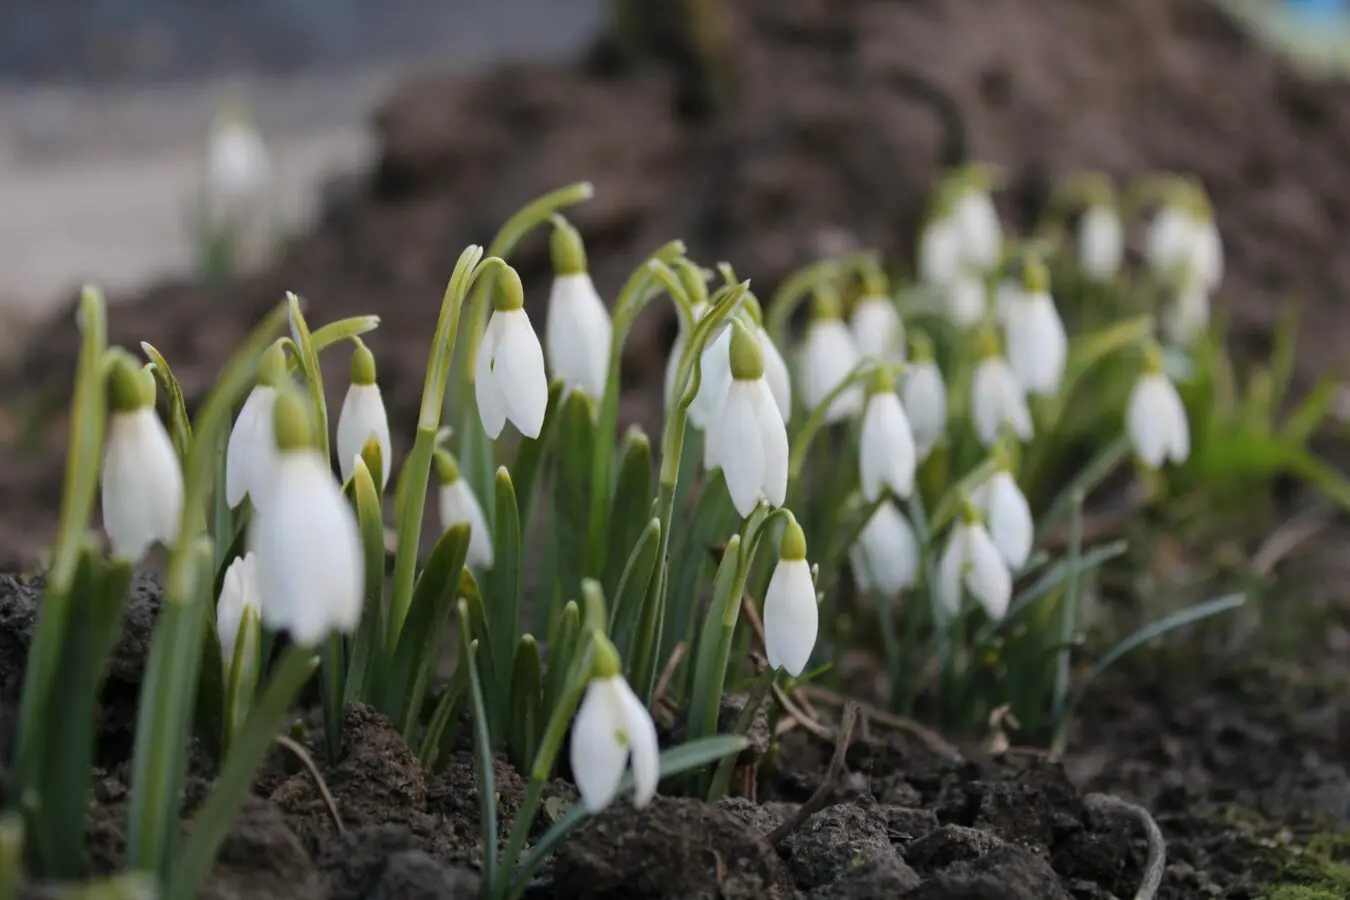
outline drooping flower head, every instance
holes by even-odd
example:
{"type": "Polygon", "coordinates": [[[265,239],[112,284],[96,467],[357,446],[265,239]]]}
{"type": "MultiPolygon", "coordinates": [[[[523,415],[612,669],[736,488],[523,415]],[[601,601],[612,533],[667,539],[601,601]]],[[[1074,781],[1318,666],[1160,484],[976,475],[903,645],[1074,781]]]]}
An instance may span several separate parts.
{"type": "Polygon", "coordinates": [[[987,447],[993,445],[1005,427],[1025,442],[1033,437],[1033,424],[1024,389],[1001,353],[998,338],[991,328],[986,328],[981,336],[981,359],[973,376],[971,415],[977,438],[987,447]]]}
{"type": "Polygon", "coordinates": [[[1006,441],[1001,441],[995,446],[996,472],[972,491],[971,502],[987,524],[987,530],[1005,562],[1013,572],[1020,570],[1030,557],[1034,538],[1034,524],[1029,505],[1012,472],[1012,460],[1006,441]]]}
{"type": "Polygon", "coordinates": [[[624,773],[631,765],[634,783],[633,805],[638,809],[645,807],[655,795],[659,776],[659,748],[655,726],[647,710],[623,677],[618,652],[603,634],[596,633],[594,663],[590,681],[572,727],[570,750],[571,770],[583,803],[591,814],[600,812],[613,801],[624,773]]]}
{"type": "Polygon", "coordinates": [[[886,490],[902,498],[908,497],[913,490],[917,460],[917,451],[910,423],[895,387],[895,378],[888,366],[882,365],[877,368],[869,387],[860,436],[860,478],[864,499],[874,503],[886,490]]]}
{"type": "Polygon", "coordinates": [[[480,504],[467,480],[463,478],[456,460],[448,451],[438,450],[434,456],[439,484],[439,512],[442,529],[446,530],[456,525],[467,524],[470,528],[470,541],[467,559],[469,565],[486,570],[493,568],[494,552],[492,537],[480,504]]]}
{"type": "Polygon", "coordinates": [[[547,363],[553,379],[564,381],[564,391],[580,390],[596,401],[603,397],[610,363],[612,330],[611,317],[588,272],[584,245],[577,230],[560,217],[555,217],[550,243],[554,279],[550,295],[546,328],[547,363]]]}
{"type": "Polygon", "coordinates": [[[235,509],[247,496],[256,509],[264,503],[276,454],[276,448],[273,424],[273,410],[278,387],[287,379],[285,346],[277,341],[264,354],[260,362],[257,382],[240,410],[233,426],[227,447],[225,493],[228,505],[235,509]]]}
{"type": "Polygon", "coordinates": [[[895,366],[903,365],[906,359],[906,338],[904,324],[895,303],[891,299],[886,278],[879,268],[869,267],[864,274],[863,294],[854,307],[849,322],[854,341],[862,357],[895,366]]]}
{"type": "Polygon", "coordinates": [[[374,355],[365,344],[357,339],[357,344],[352,356],[350,372],[350,384],[338,420],[336,439],[339,467],[344,482],[350,479],[355,469],[355,459],[362,454],[367,441],[373,437],[378,444],[380,455],[380,487],[383,491],[387,487],[392,467],[392,454],[388,416],[377,381],[374,355]]]}
{"type": "Polygon", "coordinates": [[[475,368],[475,392],[480,415],[486,435],[495,441],[499,436],[508,420],[527,438],[537,438],[541,431],[548,402],[549,388],[542,347],[524,308],[523,289],[518,274],[506,265],[497,276],[497,289],[494,294],[494,308],[479,348],[475,368]]]}
{"type": "Polygon", "coordinates": [[[894,600],[905,590],[917,584],[920,570],[920,550],[918,540],[909,522],[889,499],[880,504],[864,526],[855,545],[848,552],[854,580],[863,592],[875,591],[886,600],[894,600]]]}
{"type": "MultiPolygon", "coordinates": [[[[216,607],[216,628],[221,650],[221,658],[227,673],[232,664],[238,639],[242,633],[246,641],[257,641],[255,631],[261,619],[261,608],[258,593],[256,554],[250,551],[237,558],[227,567],[216,607]]],[[[245,647],[245,655],[258,652],[256,647],[245,647]]]]}
{"type": "Polygon", "coordinates": [[[1023,261],[1021,289],[1008,292],[1005,323],[1006,335],[1006,357],[1010,367],[1027,393],[1053,396],[1058,392],[1068,357],[1068,341],[1065,329],[1049,291],[1049,271],[1042,261],[1034,258],[1023,261]]]}
{"type": "Polygon", "coordinates": [[[1117,275],[1124,258],[1124,227],[1114,202],[1108,197],[1092,200],[1082,213],[1078,225],[1078,258],[1080,270],[1093,282],[1108,282],[1117,275]]]}
{"type": "MultiPolygon", "coordinates": [[[[847,379],[860,360],[860,355],[849,329],[840,316],[838,298],[830,291],[821,289],[815,295],[812,320],[808,325],[802,350],[801,383],[803,399],[808,410],[814,411],[847,379]]],[[[835,423],[849,419],[861,412],[863,396],[860,386],[852,386],[839,393],[830,403],[825,414],[826,423],[835,423]]]]}
{"type": "Polygon", "coordinates": [[[775,507],[782,506],[786,497],[789,450],[785,424],[764,376],[765,368],[759,342],[739,320],[732,320],[730,343],[730,368],[733,379],[719,415],[710,425],[707,435],[709,458],[713,465],[721,467],[734,505],[741,516],[749,516],[761,500],[775,507]]]}
{"type": "Polygon", "coordinates": [[[1126,429],[1139,460],[1150,468],[1157,468],[1170,461],[1180,465],[1188,458],[1190,451],[1190,433],[1185,408],[1172,382],[1164,372],[1161,350],[1154,344],[1145,349],[1145,367],[1131,392],[1126,408],[1126,429]]]}
{"type": "Polygon", "coordinates": [[[915,333],[910,362],[907,366],[902,379],[901,400],[910,424],[915,444],[917,462],[922,462],[946,433],[948,408],[945,382],[934,358],[932,343],[926,335],[915,333]]]}
{"type": "Polygon", "coordinates": [[[978,512],[970,502],[965,502],[960,518],[954,525],[939,565],[936,587],[938,599],[950,615],[960,615],[964,593],[969,593],[985,610],[992,619],[1001,620],[1006,613],[1011,599],[1012,579],[1008,567],[981,520],[978,512]]]}
{"type": "Polygon", "coordinates": [[[799,676],[809,661],[818,633],[819,619],[815,586],[807,559],[807,547],[804,533],[794,517],[789,514],[779,545],[779,561],[772,574],[765,596],[763,611],[766,651],[770,666],[784,669],[794,677],[799,676]]]}
{"type": "Polygon", "coordinates": [[[743,320],[758,340],[765,368],[764,376],[785,423],[790,422],[792,405],[792,392],[790,374],[784,359],[764,325],[762,309],[757,299],[753,294],[747,293],[742,300],[743,320]]]}

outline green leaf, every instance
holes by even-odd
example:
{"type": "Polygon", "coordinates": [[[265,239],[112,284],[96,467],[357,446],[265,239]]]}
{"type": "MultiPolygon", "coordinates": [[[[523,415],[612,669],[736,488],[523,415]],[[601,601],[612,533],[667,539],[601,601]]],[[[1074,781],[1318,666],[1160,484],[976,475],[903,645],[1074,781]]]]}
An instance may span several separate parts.
{"type": "Polygon", "coordinates": [[[468,669],[469,689],[474,726],[474,745],[480,807],[480,828],[483,850],[482,879],[484,896],[495,896],[497,881],[498,828],[494,779],[494,759],[485,698],[476,658],[478,643],[469,641],[470,625],[467,604],[460,600],[458,608],[461,642],[461,657],[468,669]]]}
{"type": "Polygon", "coordinates": [[[608,632],[622,659],[627,660],[633,651],[631,646],[640,626],[644,601],[649,596],[650,588],[660,546],[660,519],[653,518],[641,533],[629,556],[617,589],[608,624],[608,632]]]}
{"type": "MultiPolygon", "coordinates": [[[[1028,607],[1067,583],[1070,578],[1083,576],[1125,553],[1128,548],[1128,541],[1121,540],[1093,548],[1083,553],[1076,563],[1068,558],[1062,558],[1049,568],[1034,582],[1014,597],[1003,619],[1004,623],[1011,623],[1028,607]]],[[[991,634],[998,628],[998,623],[990,623],[987,634],[991,634]]],[[[984,642],[977,639],[977,643],[984,642]]]]}
{"type": "Polygon", "coordinates": [[[708,550],[723,541],[736,529],[737,515],[726,486],[723,471],[719,468],[708,475],[699,494],[692,518],[682,530],[680,541],[667,566],[669,583],[667,597],[666,619],[663,630],[666,636],[659,654],[667,657],[677,642],[689,634],[695,618],[695,610],[701,598],[699,588],[704,571],[713,563],[708,550]]]}
{"type": "Polygon", "coordinates": [[[560,701],[566,686],[566,678],[581,641],[581,613],[579,605],[575,600],[566,604],[558,621],[554,634],[550,636],[548,666],[544,681],[544,710],[554,710],[560,701]]]}
{"type": "Polygon", "coordinates": [[[542,675],[539,648],[534,638],[527,634],[522,636],[517,646],[511,683],[508,749],[517,771],[527,772],[534,758],[544,725],[542,709],[542,675]]]}
{"type": "MultiPolygon", "coordinates": [[[[240,621],[228,674],[225,680],[223,708],[224,739],[221,743],[227,752],[235,736],[244,725],[253,706],[262,662],[260,658],[261,642],[261,625],[257,612],[251,606],[246,606],[240,621]]],[[[215,628],[207,628],[210,632],[215,633],[215,628]]]]}
{"type": "Polygon", "coordinates": [[[384,668],[384,650],[386,646],[383,593],[385,580],[385,538],[380,494],[372,474],[363,459],[357,458],[352,477],[344,489],[355,510],[362,543],[365,577],[363,614],[352,646],[345,688],[345,702],[368,701],[380,696],[379,677],[384,668]]]}
{"type": "Polygon", "coordinates": [[[556,451],[554,455],[553,496],[554,536],[559,548],[559,574],[564,600],[579,595],[581,578],[591,575],[586,569],[587,541],[590,527],[591,469],[595,435],[594,405],[584,393],[573,390],[564,400],[559,413],[556,451]]]}
{"type": "Polygon", "coordinates": [[[1289,462],[1289,470],[1324,493],[1343,510],[1350,511],[1350,483],[1345,474],[1325,461],[1305,451],[1300,451],[1293,454],[1289,462]]]}
{"type": "Polygon", "coordinates": [[[0,900],[17,900],[19,887],[23,879],[24,841],[25,834],[23,818],[13,811],[0,814],[0,900]]]}
{"type": "Polygon", "coordinates": [[[536,439],[522,437],[517,447],[515,456],[510,468],[518,499],[518,514],[522,532],[528,531],[528,525],[533,507],[537,485],[551,441],[552,430],[557,419],[562,398],[563,382],[555,380],[550,386],[549,400],[540,434],[536,439]]]}
{"type": "Polygon", "coordinates": [[[505,736],[500,730],[504,725],[508,712],[513,647],[520,632],[522,593],[523,544],[517,511],[518,506],[511,475],[505,467],[500,467],[496,472],[495,493],[496,523],[494,533],[494,567],[487,575],[489,592],[485,602],[487,617],[489,657],[484,667],[489,677],[489,722],[493,725],[494,745],[505,736]]]}
{"type": "Polygon", "coordinates": [[[376,329],[380,323],[380,317],[376,315],[363,315],[342,319],[325,325],[313,331],[310,335],[310,342],[315,352],[320,353],[334,345],[351,340],[376,329]]]}
{"type": "Polygon", "coordinates": [[[140,347],[153,364],[152,370],[160,391],[165,397],[165,403],[168,414],[169,432],[180,462],[186,460],[191,441],[191,427],[181,387],[165,359],[155,347],[147,342],[142,342],[140,347]]]}
{"type": "Polygon", "coordinates": [[[1294,446],[1305,446],[1323,425],[1331,413],[1340,389],[1340,381],[1334,373],[1326,373],[1316,384],[1285,420],[1279,431],[1282,440],[1294,446]]]}
{"type": "Polygon", "coordinates": [[[1270,365],[1270,399],[1272,410],[1279,409],[1285,400],[1294,368],[1299,327],[1302,311],[1300,304],[1291,302],[1283,310],[1275,330],[1270,365]]]}
{"type": "Polygon", "coordinates": [[[629,558],[622,555],[621,548],[634,548],[641,537],[652,513],[654,499],[653,490],[653,464],[650,440],[640,429],[633,427],[625,434],[619,449],[619,460],[612,505],[609,511],[605,578],[602,582],[608,596],[617,596],[620,580],[627,568],[629,558]]]}
{"type": "Polygon", "coordinates": [[[468,687],[468,670],[462,659],[457,662],[454,673],[439,698],[428,725],[418,758],[425,769],[439,774],[445,768],[453,751],[455,732],[461,706],[467,697],[468,687]]]}
{"type": "Polygon", "coordinates": [[[1075,495],[1087,497],[1127,459],[1131,451],[1131,443],[1127,436],[1121,435],[1100,450],[1096,456],[1061,489],[1037,523],[1035,544],[1039,545],[1047,534],[1071,511],[1075,495]]]}
{"type": "Polygon", "coordinates": [[[325,461],[330,459],[327,410],[322,376],[317,353],[301,308],[299,299],[294,293],[287,293],[291,336],[298,349],[301,367],[304,374],[314,416],[314,432],[321,454],[325,461]]]}
{"type": "Polygon", "coordinates": [[[946,492],[938,503],[929,521],[929,534],[938,535],[959,511],[961,500],[970,496],[978,486],[990,478],[997,472],[999,463],[995,457],[990,456],[959,480],[946,492]]]}

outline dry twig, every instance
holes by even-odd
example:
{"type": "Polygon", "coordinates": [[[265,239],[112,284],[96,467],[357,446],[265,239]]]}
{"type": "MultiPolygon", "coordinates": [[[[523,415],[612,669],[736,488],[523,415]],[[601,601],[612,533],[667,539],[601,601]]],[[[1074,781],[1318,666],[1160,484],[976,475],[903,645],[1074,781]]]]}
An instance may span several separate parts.
{"type": "Polygon", "coordinates": [[[812,685],[802,686],[803,695],[811,697],[830,705],[839,706],[855,702],[863,715],[875,723],[910,734],[926,745],[930,750],[951,762],[958,763],[965,761],[963,755],[952,745],[935,732],[913,720],[890,713],[860,701],[850,700],[830,690],[812,685]]]}
{"type": "Polygon", "coordinates": [[[673,650],[659,678],[653,694],[650,706],[654,708],[657,703],[664,698],[679,663],[688,648],[686,642],[679,642],[673,650]]]}
{"type": "Polygon", "coordinates": [[[321,773],[313,759],[304,746],[288,736],[284,735],[277,735],[274,739],[276,743],[296,757],[306,769],[322,799],[339,833],[345,833],[346,829],[339,814],[336,803],[321,773]]]}
{"type": "Polygon", "coordinates": [[[818,720],[801,709],[778,685],[774,683],[772,690],[776,700],[789,717],[789,721],[795,722],[812,734],[825,740],[830,740],[833,736],[829,729],[818,720]]]}
{"type": "Polygon", "coordinates": [[[859,712],[859,704],[851,701],[845,705],[842,720],[837,733],[834,751],[826,772],[816,791],[785,821],[767,835],[766,839],[771,846],[775,846],[826,804],[844,766],[845,759],[859,712]]]}

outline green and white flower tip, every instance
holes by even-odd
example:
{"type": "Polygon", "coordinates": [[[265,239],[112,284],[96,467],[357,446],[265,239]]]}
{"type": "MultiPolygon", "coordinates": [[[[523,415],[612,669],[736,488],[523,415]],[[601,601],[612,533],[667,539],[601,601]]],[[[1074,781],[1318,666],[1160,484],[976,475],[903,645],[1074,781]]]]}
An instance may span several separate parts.
{"type": "Polygon", "coordinates": [[[730,369],[733,378],[722,408],[707,431],[708,451],[712,464],[721,467],[735,508],[742,517],[749,516],[761,500],[779,508],[786,500],[789,448],[785,424],[764,375],[765,369],[759,342],[739,320],[734,320],[730,332],[730,369]]]}
{"type": "Polygon", "coordinates": [[[1198,183],[1186,182],[1176,186],[1150,224],[1145,245],[1145,255],[1151,267],[1161,275],[1172,277],[1177,273],[1186,271],[1207,291],[1212,292],[1221,283],[1224,265],[1224,250],[1211,205],[1202,187],[1198,183]]]}
{"type": "Polygon", "coordinates": [[[286,379],[286,358],[284,346],[279,342],[273,344],[263,355],[256,384],[245,401],[234,423],[227,447],[225,483],[225,497],[230,508],[237,508],[247,495],[256,509],[263,504],[276,455],[276,441],[274,431],[274,406],[279,385],[286,379]]]}
{"type": "Polygon", "coordinates": [[[1189,428],[1184,406],[1173,384],[1163,371],[1162,353],[1154,344],[1145,350],[1145,369],[1131,391],[1126,410],[1126,429],[1139,460],[1147,466],[1155,469],[1170,461],[1177,464],[1184,463],[1189,456],[1190,444],[1189,428]]]}
{"type": "Polygon", "coordinates": [[[611,317],[588,272],[584,245],[577,230],[561,218],[555,218],[550,244],[554,278],[550,294],[546,326],[547,363],[553,378],[563,380],[566,391],[579,390],[597,401],[603,396],[608,376],[612,333],[611,317]]]}
{"type": "Polygon", "coordinates": [[[860,437],[860,480],[864,497],[869,503],[875,501],[888,491],[902,498],[908,497],[913,491],[917,458],[917,449],[910,423],[900,399],[895,390],[895,378],[888,366],[880,365],[873,376],[863,416],[860,437]]]}
{"type": "Polygon", "coordinates": [[[1109,196],[1091,200],[1079,218],[1077,238],[1079,268],[1089,280],[1099,283],[1107,282],[1114,278],[1122,266],[1125,246],[1124,227],[1117,209],[1109,196]]]}
{"type": "Polygon", "coordinates": [[[1021,290],[1008,292],[1005,324],[1006,355],[1009,366],[1027,393],[1053,396],[1058,393],[1067,361],[1068,343],[1066,331],[1049,291],[1049,271],[1039,259],[1030,259],[1023,264],[1021,290]]]}
{"type": "Polygon", "coordinates": [[[958,254],[962,266],[978,273],[989,272],[997,266],[1002,253],[1003,241],[1001,225],[996,207],[987,187],[972,180],[957,196],[952,207],[951,215],[957,231],[959,244],[958,254]]]}
{"type": "Polygon", "coordinates": [[[971,502],[965,501],[959,521],[954,526],[940,561],[936,586],[938,600],[952,616],[960,615],[964,591],[968,592],[985,610],[992,619],[1001,620],[1006,613],[1011,600],[1012,578],[1007,565],[971,502]]]}
{"type": "Polygon", "coordinates": [[[494,310],[482,339],[475,366],[475,393],[482,423],[489,438],[496,440],[509,420],[525,438],[537,438],[541,431],[548,402],[549,390],[542,347],[524,308],[523,288],[518,275],[511,267],[505,266],[498,276],[494,310]]]}
{"type": "Polygon", "coordinates": [[[350,386],[339,415],[336,434],[336,442],[340,471],[344,482],[351,478],[354,472],[356,459],[361,456],[366,443],[372,436],[377,441],[381,457],[381,490],[387,487],[392,466],[390,430],[386,410],[376,378],[375,356],[359,338],[351,359],[350,386]]]}
{"type": "Polygon", "coordinates": [[[888,600],[896,598],[905,590],[917,585],[920,568],[920,549],[918,540],[910,523],[891,501],[887,500],[879,505],[860,532],[858,540],[849,551],[850,564],[855,583],[863,593],[875,592],[888,600]]]}
{"type": "Polygon", "coordinates": [[[766,380],[785,423],[790,421],[792,405],[792,394],[790,373],[782,355],[764,326],[762,310],[757,298],[748,292],[743,299],[743,308],[752,331],[758,340],[764,363],[766,380]]]}
{"type": "Polygon", "coordinates": [[[891,365],[900,365],[906,361],[906,339],[904,325],[898,310],[890,297],[884,274],[877,270],[869,270],[866,276],[863,296],[858,300],[850,317],[849,322],[854,341],[862,357],[869,358],[891,365]]]}
{"type": "Polygon", "coordinates": [[[434,457],[439,484],[439,514],[443,531],[455,526],[467,524],[470,528],[470,542],[467,559],[470,566],[484,570],[491,570],[494,560],[494,552],[491,534],[482,508],[467,480],[463,478],[456,460],[449,452],[439,449],[434,457]]]}
{"type": "Polygon", "coordinates": [[[608,639],[597,633],[595,637],[596,652],[592,676],[572,727],[570,747],[570,762],[573,776],[585,808],[593,814],[603,811],[613,800],[625,771],[631,764],[634,783],[633,805],[640,810],[655,797],[659,775],[659,749],[656,729],[648,711],[622,676],[618,653],[608,639]]]}
{"type": "Polygon", "coordinates": [[[1189,270],[1181,276],[1172,300],[1163,312],[1162,321],[1164,336],[1172,345],[1189,346],[1205,334],[1210,325],[1211,309],[1209,293],[1200,281],[1190,275],[1189,270]]]}
{"type": "Polygon", "coordinates": [[[981,360],[975,371],[972,386],[972,420],[978,438],[985,447],[992,447],[1005,427],[1024,442],[1033,437],[1033,424],[1024,389],[1013,371],[1001,355],[997,336],[989,327],[981,333],[981,360]]]}
{"type": "Polygon", "coordinates": [[[988,532],[1006,564],[1014,571],[1020,571],[1029,559],[1034,539],[1034,522],[1028,502],[1010,469],[1011,461],[1005,445],[1001,441],[994,450],[999,464],[997,471],[973,490],[970,501],[987,523],[988,532]]]}
{"type": "Polygon", "coordinates": [[[246,614],[250,614],[254,621],[260,621],[261,609],[258,593],[256,554],[251,551],[237,558],[227,567],[216,607],[216,628],[221,650],[221,658],[227,672],[231,666],[240,629],[246,614]]]}
{"type": "Polygon", "coordinates": [[[945,435],[948,411],[946,387],[942,374],[934,358],[932,344],[926,335],[916,335],[910,361],[902,377],[901,394],[902,405],[907,414],[915,444],[917,462],[922,462],[945,435]]]}
{"type": "Polygon", "coordinates": [[[277,394],[274,411],[276,454],[267,504],[257,509],[250,528],[248,549],[255,555],[258,600],[267,628],[288,632],[298,645],[314,647],[333,632],[353,633],[360,621],[364,584],[364,561],[357,520],[327,462],[314,444],[311,419],[303,398],[288,388],[277,394]]]}
{"type": "Polygon", "coordinates": [[[709,309],[707,283],[708,274],[700,267],[682,258],[675,261],[674,270],[691,304],[692,321],[680,320],[680,329],[672,346],[668,357],[664,383],[665,409],[671,409],[675,401],[676,380],[680,366],[693,326],[703,319],[709,309]]]}
{"type": "Polygon", "coordinates": [[[108,382],[110,413],[103,456],[101,498],[103,521],[113,557],[134,563],[139,561],[156,541],[169,546],[178,540],[184,490],[181,466],[169,436],[155,410],[154,385],[128,358],[119,355],[112,364],[108,382]]]}
{"type": "Polygon", "coordinates": [[[807,558],[807,547],[804,533],[794,517],[789,516],[780,541],[779,561],[773,571],[765,595],[763,613],[766,652],[771,667],[784,670],[794,677],[798,677],[807,666],[817,638],[819,622],[816,590],[807,558]]]}
{"type": "MultiPolygon", "coordinates": [[[[815,297],[812,321],[808,325],[802,350],[801,387],[806,408],[813,411],[823,403],[828,395],[847,379],[861,358],[848,326],[841,320],[838,299],[831,292],[821,291],[815,297]]],[[[860,387],[854,386],[843,391],[832,401],[825,414],[825,423],[832,424],[852,418],[860,412],[863,404],[863,394],[860,387]]]]}

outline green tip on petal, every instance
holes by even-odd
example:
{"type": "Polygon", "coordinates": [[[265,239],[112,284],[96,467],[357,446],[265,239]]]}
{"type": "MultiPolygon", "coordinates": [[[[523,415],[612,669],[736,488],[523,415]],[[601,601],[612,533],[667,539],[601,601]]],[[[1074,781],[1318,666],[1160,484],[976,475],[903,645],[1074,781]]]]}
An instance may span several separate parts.
{"type": "Polygon", "coordinates": [[[376,384],[376,367],[374,354],[362,341],[356,339],[356,347],[352,354],[350,370],[350,384],[367,386],[376,384]]]}
{"type": "Polygon", "coordinates": [[[996,441],[991,453],[999,472],[1012,472],[1014,465],[1013,450],[1008,439],[1004,437],[996,441]]]}
{"type": "Polygon", "coordinates": [[[1048,293],[1050,286],[1050,277],[1048,268],[1038,256],[1030,255],[1022,264],[1022,283],[1025,290],[1029,293],[1035,294],[1048,293]]]}
{"type": "Polygon", "coordinates": [[[931,362],[935,360],[935,349],[931,338],[921,330],[911,330],[909,334],[910,358],[913,362],[931,362]]]}
{"type": "Polygon", "coordinates": [[[1162,349],[1156,341],[1150,341],[1143,347],[1143,363],[1145,373],[1151,375],[1163,374],[1164,369],[1164,361],[1162,349]]]}
{"type": "MultiPolygon", "coordinates": [[[[114,412],[133,412],[147,407],[143,370],[128,357],[119,354],[112,359],[107,379],[110,406],[114,412]]],[[[154,402],[152,393],[150,402],[154,402]]]]}
{"type": "Polygon", "coordinates": [[[273,412],[276,447],[281,452],[310,448],[314,447],[314,437],[310,413],[307,403],[300,393],[290,388],[278,391],[273,412]]]}
{"type": "Polygon", "coordinates": [[[889,296],[889,284],[886,274],[878,264],[871,262],[863,268],[862,273],[863,297],[870,297],[878,296],[883,298],[889,296]]]}
{"type": "Polygon", "coordinates": [[[807,556],[807,544],[804,532],[794,516],[789,512],[780,542],[779,553],[780,559],[784,561],[792,561],[805,560],[807,556]]]}
{"type": "Polygon", "coordinates": [[[451,485],[460,479],[461,475],[459,466],[454,456],[448,451],[442,449],[435,452],[434,460],[438,479],[441,485],[451,485]]]}
{"type": "Polygon", "coordinates": [[[731,324],[732,332],[730,344],[730,366],[733,378],[740,381],[753,381],[762,377],[764,373],[763,355],[757,339],[744,324],[737,319],[733,319],[731,324]]]}
{"type": "Polygon", "coordinates": [[[1000,356],[1002,351],[1001,341],[995,328],[987,324],[980,331],[977,338],[977,357],[982,360],[1000,356]]]}
{"type": "Polygon", "coordinates": [[[979,511],[974,504],[970,497],[963,495],[960,501],[960,517],[962,522],[967,525],[974,525],[982,523],[982,518],[979,511]]]}
{"type": "Polygon", "coordinates": [[[840,319],[842,315],[842,305],[838,293],[834,288],[822,285],[815,290],[813,301],[812,313],[813,319],[818,321],[823,320],[840,319]]]}
{"type": "Polygon", "coordinates": [[[496,311],[503,312],[513,311],[522,309],[524,304],[523,287],[518,273],[510,265],[504,265],[500,268],[497,278],[494,299],[494,307],[496,311]]]}
{"type": "Polygon", "coordinates": [[[893,368],[885,364],[878,364],[874,369],[868,380],[867,393],[869,397],[875,395],[895,392],[896,374],[893,368]]]}
{"type": "Polygon", "coordinates": [[[756,297],[752,293],[747,293],[742,297],[741,308],[754,326],[762,327],[764,319],[761,305],[756,297]]]}
{"type": "Polygon", "coordinates": [[[264,386],[276,387],[282,383],[286,376],[286,351],[280,339],[271,345],[264,353],[259,364],[259,372],[257,383],[264,386]]]}
{"type": "Polygon", "coordinates": [[[373,482],[377,487],[382,484],[384,468],[388,463],[383,457],[383,451],[379,439],[375,434],[371,433],[363,444],[360,454],[361,460],[371,474],[373,482]]]}
{"type": "Polygon", "coordinates": [[[708,301],[707,280],[703,269],[685,258],[678,258],[674,264],[675,272],[692,306],[697,306],[708,301]]]}
{"type": "Polygon", "coordinates": [[[614,677],[621,673],[621,661],[618,651],[607,637],[597,629],[593,634],[595,645],[595,651],[591,677],[598,679],[606,679],[614,677]]]}
{"type": "Polygon", "coordinates": [[[577,229],[561,216],[555,214],[552,218],[554,228],[550,238],[550,253],[555,276],[575,275],[587,272],[587,258],[583,241],[577,229]]]}

